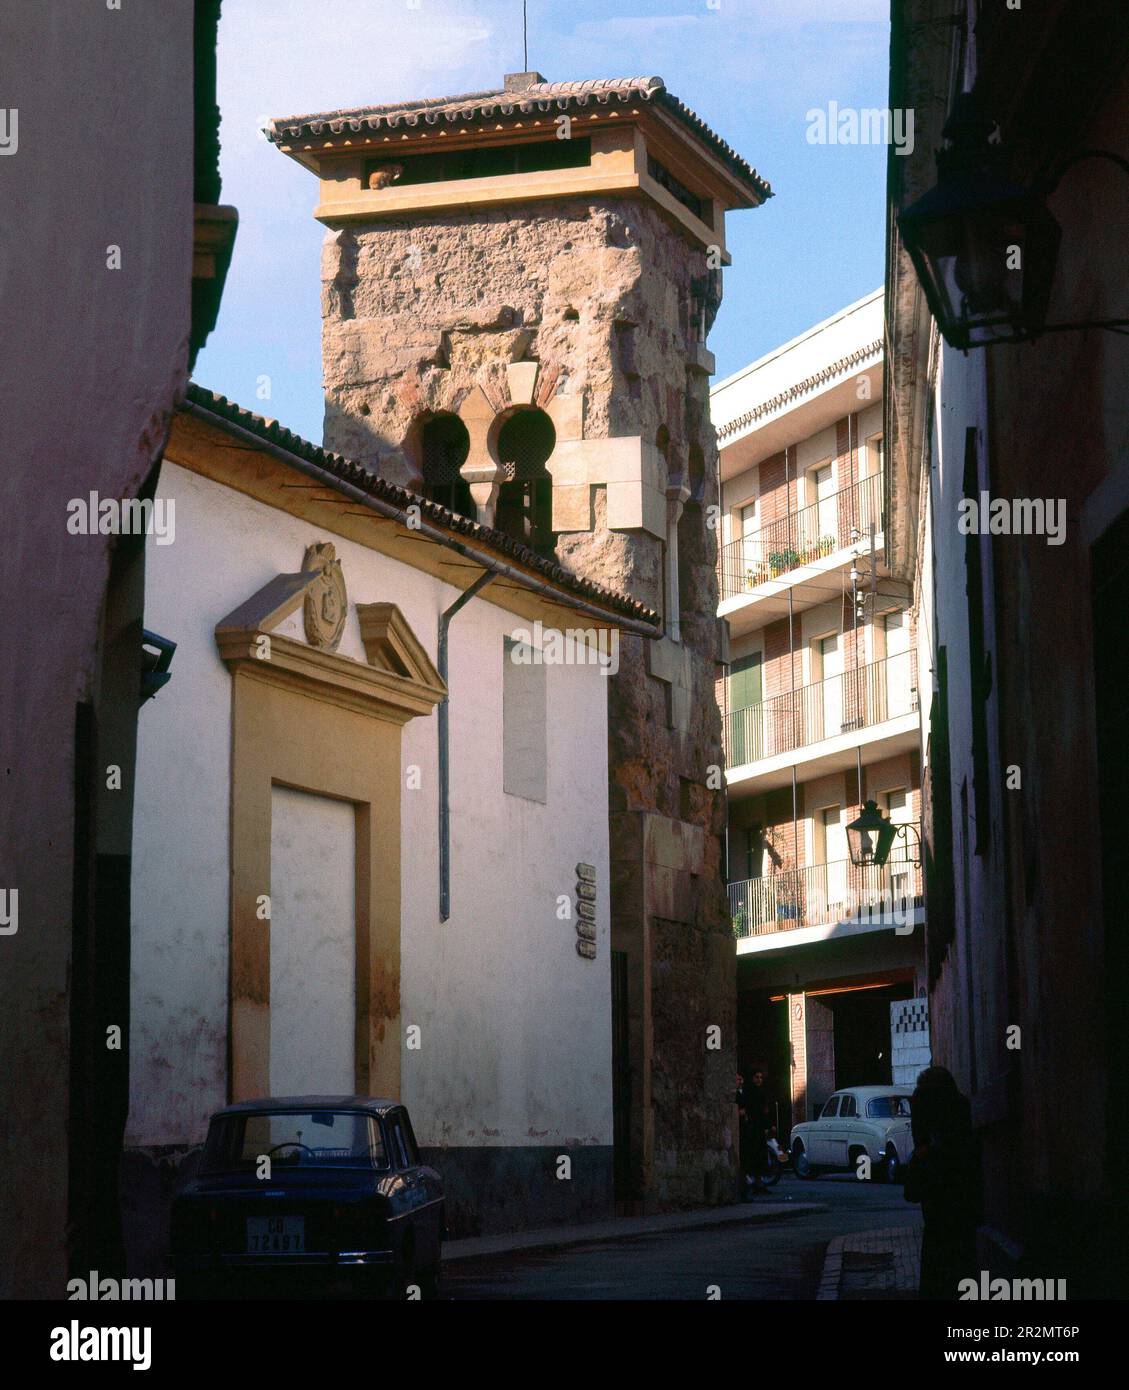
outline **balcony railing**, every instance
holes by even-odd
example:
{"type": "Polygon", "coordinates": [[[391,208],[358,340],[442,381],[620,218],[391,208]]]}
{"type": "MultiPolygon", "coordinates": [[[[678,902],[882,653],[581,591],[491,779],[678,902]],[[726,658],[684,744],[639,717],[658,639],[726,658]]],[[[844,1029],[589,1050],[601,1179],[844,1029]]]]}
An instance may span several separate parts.
{"type": "Polygon", "coordinates": [[[729,713],[726,719],[726,766],[730,768],[782,754],[917,711],[918,706],[916,652],[912,649],[872,662],[729,713]]]}
{"type": "Polygon", "coordinates": [[[812,504],[762,526],[756,534],[731,541],[719,550],[719,588],[722,601],[751,591],[761,583],[813,562],[868,536],[871,524],[881,530],[883,491],[882,473],[876,473],[812,504]]]}
{"type": "Polygon", "coordinates": [[[877,922],[904,921],[913,908],[923,905],[921,865],[912,861],[900,843],[896,845],[890,862],[881,867],[856,867],[848,860],[814,865],[729,884],[728,891],[734,934],[739,938],[762,935],[811,926],[832,925],[842,921],[869,920],[877,922]]]}

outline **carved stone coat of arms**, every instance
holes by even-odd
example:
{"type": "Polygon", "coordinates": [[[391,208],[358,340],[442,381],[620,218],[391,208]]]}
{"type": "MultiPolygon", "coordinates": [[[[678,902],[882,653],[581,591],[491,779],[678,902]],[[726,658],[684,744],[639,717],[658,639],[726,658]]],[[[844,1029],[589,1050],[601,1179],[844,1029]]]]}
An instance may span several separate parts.
{"type": "Polygon", "coordinates": [[[302,568],[315,576],[306,589],[304,601],[304,628],[307,641],[312,645],[327,650],[335,650],[340,642],[347,611],[347,593],[341,564],[336,558],[334,544],[325,542],[309,546],[306,551],[302,568]]]}

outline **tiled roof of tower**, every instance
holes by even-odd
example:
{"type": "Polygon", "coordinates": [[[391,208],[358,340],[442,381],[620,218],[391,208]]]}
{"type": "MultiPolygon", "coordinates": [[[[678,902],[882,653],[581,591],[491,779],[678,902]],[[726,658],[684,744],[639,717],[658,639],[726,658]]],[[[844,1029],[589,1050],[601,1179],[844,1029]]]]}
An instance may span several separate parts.
{"type": "Polygon", "coordinates": [[[659,625],[659,614],[631,596],[574,574],[498,530],[482,525],[378,476],[362,464],[321,448],[271,419],[259,416],[225,397],[191,382],[187,390],[187,402],[311,464],[352,487],[399,508],[419,506],[421,516],[452,533],[453,537],[462,536],[524,566],[567,591],[638,622],[659,625]]]}
{"type": "Polygon", "coordinates": [[[667,111],[720,159],[760,202],[772,196],[771,186],[691,109],[671,94],[659,75],[558,82],[537,82],[518,90],[493,90],[409,102],[307,114],[274,119],[265,127],[269,139],[277,145],[291,139],[365,131],[373,132],[483,118],[515,118],[535,112],[567,112],[596,104],[637,101],[650,102],[667,111]]]}

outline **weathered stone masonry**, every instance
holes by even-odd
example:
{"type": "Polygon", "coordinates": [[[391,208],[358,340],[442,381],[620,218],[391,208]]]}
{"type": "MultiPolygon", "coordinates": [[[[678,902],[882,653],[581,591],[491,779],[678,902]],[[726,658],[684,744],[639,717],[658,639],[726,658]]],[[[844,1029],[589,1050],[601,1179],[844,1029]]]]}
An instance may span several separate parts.
{"type": "Polygon", "coordinates": [[[754,207],[771,193],[766,183],[653,77],[552,84],[533,73],[506,78],[505,92],[275,121],[271,138],[322,179],[318,216],[327,226],[322,269],[326,447],[364,462],[393,481],[424,489],[424,424],[437,413],[457,415],[470,446],[459,471],[482,521],[493,522],[506,467],[497,449],[499,427],[515,409],[537,407],[551,419],[555,437],[547,462],[553,554],[563,567],[628,593],[666,615],[665,637],[623,640],[619,673],[609,681],[612,949],[626,955],[629,1080],[617,1087],[617,1197],[636,1209],[731,1200],[736,1187],[735,1080],[735,953],[721,870],[725,820],[720,717],[713,693],[719,669],[715,536],[706,511],[718,499],[718,456],[708,405],[712,360],[704,342],[720,301],[726,207],[754,207]],[[491,151],[555,137],[558,111],[568,110],[592,148],[590,162],[565,171],[470,179],[462,166],[453,183],[396,182],[399,153],[491,151]]]}
{"type": "Polygon", "coordinates": [[[719,277],[653,209],[635,202],[600,207],[578,199],[558,205],[351,226],[327,232],[323,255],[323,332],[327,447],[368,463],[390,480],[422,487],[414,436],[421,415],[465,410],[469,396],[480,390],[495,415],[512,404],[510,364],[530,364],[537,370],[534,400],[553,416],[558,443],[550,462],[557,557],[566,567],[662,609],[667,490],[690,490],[679,526],[679,642],[626,639],[619,675],[610,681],[614,948],[629,951],[632,1004],[651,995],[651,1008],[634,1010],[632,1188],[666,1203],[725,1197],[732,1181],[733,949],[721,877],[722,798],[707,786],[707,769],[722,765],[720,717],[713,696],[716,654],[715,539],[701,505],[717,495],[717,452],[708,412],[708,377],[693,366],[692,306],[706,302],[712,320],[719,277]],[[617,515],[616,485],[635,468],[650,515],[617,515]],[[706,1050],[707,1025],[721,1027],[722,1050],[706,1050]],[[612,452],[603,441],[634,442],[634,449],[612,452]],[[664,427],[669,437],[665,460],[655,441],[664,427]]]}

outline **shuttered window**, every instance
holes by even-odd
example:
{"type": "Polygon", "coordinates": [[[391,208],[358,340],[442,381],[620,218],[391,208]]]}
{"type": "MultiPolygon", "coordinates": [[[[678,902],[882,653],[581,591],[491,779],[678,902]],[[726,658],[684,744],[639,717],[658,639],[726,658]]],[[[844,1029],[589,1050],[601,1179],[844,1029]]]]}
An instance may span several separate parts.
{"type": "Polygon", "coordinates": [[[759,652],[734,658],[731,664],[729,694],[729,706],[732,711],[760,703],[763,698],[762,673],[763,654],[759,652]]]}

